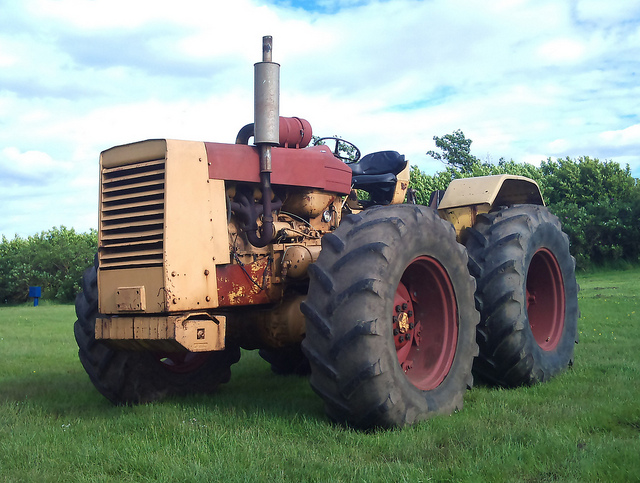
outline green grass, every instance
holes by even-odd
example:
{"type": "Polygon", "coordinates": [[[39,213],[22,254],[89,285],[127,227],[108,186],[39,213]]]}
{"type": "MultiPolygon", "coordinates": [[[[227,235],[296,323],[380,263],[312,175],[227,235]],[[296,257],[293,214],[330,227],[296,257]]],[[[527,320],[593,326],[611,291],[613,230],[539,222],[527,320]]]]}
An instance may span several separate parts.
{"type": "Polygon", "coordinates": [[[113,407],[93,387],[78,360],[72,325],[75,318],[72,306],[0,307],[0,481],[503,481],[640,481],[640,318],[639,269],[620,272],[602,272],[580,276],[581,337],[572,369],[544,385],[510,390],[478,387],[467,393],[464,410],[451,416],[435,418],[408,429],[364,433],[332,425],[323,414],[322,403],[309,388],[306,379],[275,376],[255,352],[244,352],[241,361],[233,367],[233,378],[214,397],[192,397],[135,407],[113,407]]]}

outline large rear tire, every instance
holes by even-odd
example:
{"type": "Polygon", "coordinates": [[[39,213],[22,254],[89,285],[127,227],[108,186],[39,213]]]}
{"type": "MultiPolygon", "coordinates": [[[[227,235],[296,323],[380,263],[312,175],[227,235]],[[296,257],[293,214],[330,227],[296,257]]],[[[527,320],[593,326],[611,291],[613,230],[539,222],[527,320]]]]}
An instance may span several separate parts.
{"type": "Polygon", "coordinates": [[[98,315],[97,260],[94,266],[85,271],[82,281],[82,292],[76,297],[76,313],[78,318],[74,326],[75,337],[79,348],[79,357],[88,375],[98,391],[114,404],[134,404],[150,402],[169,396],[212,392],[222,383],[228,382],[230,378],[230,366],[239,360],[240,354],[239,348],[229,348],[219,352],[195,353],[172,353],[162,354],[150,352],[137,352],[111,349],[105,342],[95,339],[95,320],[98,315]]]}
{"type": "Polygon", "coordinates": [[[361,428],[402,426],[411,424],[437,414],[449,414],[462,407],[464,393],[472,384],[471,366],[477,350],[475,332],[479,317],[473,302],[475,282],[468,272],[466,249],[456,242],[453,226],[438,217],[432,209],[414,205],[375,206],[359,214],[346,217],[336,231],[323,237],[321,254],[310,270],[311,277],[308,297],[301,307],[307,321],[303,349],[311,365],[311,387],[324,399],[326,413],[335,421],[361,428]]]}
{"type": "Polygon", "coordinates": [[[476,302],[481,314],[481,321],[478,327],[478,342],[481,352],[474,365],[474,372],[480,379],[507,387],[545,382],[567,368],[573,361],[574,347],[577,342],[577,321],[579,314],[577,297],[578,289],[575,276],[575,261],[570,254],[568,236],[562,232],[559,220],[544,207],[535,205],[517,205],[479,216],[476,223],[468,232],[467,246],[470,258],[469,269],[477,280],[476,302]]]}

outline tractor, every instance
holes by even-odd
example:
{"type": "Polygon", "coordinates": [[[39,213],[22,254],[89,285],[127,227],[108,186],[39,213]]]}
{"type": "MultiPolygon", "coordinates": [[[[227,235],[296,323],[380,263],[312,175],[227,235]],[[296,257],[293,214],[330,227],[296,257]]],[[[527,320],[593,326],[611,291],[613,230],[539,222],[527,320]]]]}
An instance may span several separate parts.
{"type": "Polygon", "coordinates": [[[347,142],[352,156],[346,157],[342,139],[324,138],[309,147],[313,131],[308,120],[279,116],[279,65],[272,60],[272,37],[263,37],[262,60],[254,65],[254,122],[241,128],[234,144],[155,139],[109,148],[100,154],[99,213],[99,244],[94,266],[85,271],[76,304],[77,321],[74,327],[81,362],[97,390],[114,404],[131,405],[194,393],[211,393],[228,380],[242,350],[257,350],[277,374],[309,375],[311,387],[322,398],[327,415],[335,422],[362,429],[403,426],[461,409],[465,391],[472,386],[474,376],[487,383],[508,387],[545,382],[572,364],[578,315],[575,263],[558,219],[545,208],[539,186],[528,178],[507,175],[455,180],[426,206],[417,205],[409,184],[409,165],[404,156],[393,150],[362,155],[357,147],[347,142]]]}

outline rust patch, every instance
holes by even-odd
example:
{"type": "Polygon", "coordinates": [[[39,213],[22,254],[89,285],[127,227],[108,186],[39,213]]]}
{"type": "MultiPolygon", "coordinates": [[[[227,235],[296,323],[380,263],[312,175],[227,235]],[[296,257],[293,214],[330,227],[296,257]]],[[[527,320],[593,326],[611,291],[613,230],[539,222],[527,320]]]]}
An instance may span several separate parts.
{"type": "Polygon", "coordinates": [[[251,263],[241,266],[237,264],[232,264],[217,266],[218,303],[220,307],[225,306],[236,306],[266,304],[277,302],[282,298],[282,286],[273,284],[273,279],[268,268],[268,257],[263,257],[251,263]]]}

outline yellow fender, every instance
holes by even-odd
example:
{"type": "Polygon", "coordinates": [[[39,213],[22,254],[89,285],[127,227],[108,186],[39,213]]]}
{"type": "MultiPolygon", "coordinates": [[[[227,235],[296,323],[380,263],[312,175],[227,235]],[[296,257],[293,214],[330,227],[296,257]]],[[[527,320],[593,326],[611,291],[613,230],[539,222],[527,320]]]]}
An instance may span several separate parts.
{"type": "Polygon", "coordinates": [[[470,227],[475,224],[477,214],[487,213],[497,206],[508,206],[518,204],[525,204],[544,205],[544,201],[538,184],[533,180],[525,177],[513,175],[496,175],[481,177],[458,179],[451,182],[437,207],[439,215],[453,224],[457,234],[459,241],[463,242],[465,228],[470,227]]]}

